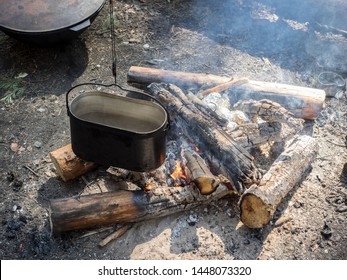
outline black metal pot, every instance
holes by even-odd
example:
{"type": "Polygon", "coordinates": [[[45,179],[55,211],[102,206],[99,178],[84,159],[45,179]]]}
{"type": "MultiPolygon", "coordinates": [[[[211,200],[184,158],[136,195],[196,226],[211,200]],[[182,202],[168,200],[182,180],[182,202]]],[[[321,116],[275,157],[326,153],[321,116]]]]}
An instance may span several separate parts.
{"type": "Polygon", "coordinates": [[[69,106],[69,94],[75,87],[86,85],[89,83],[76,86],[69,91],[66,96],[67,111],[70,118],[71,142],[74,153],[79,157],[85,160],[94,162],[106,166],[112,166],[140,172],[150,171],[161,166],[165,160],[166,150],[166,135],[169,128],[169,119],[167,111],[160,103],[147,100],[136,99],[100,91],[89,91],[81,94],[74,98],[69,106]]]}
{"type": "Polygon", "coordinates": [[[0,0],[0,29],[8,35],[21,41],[38,45],[50,45],[67,41],[75,38],[90,26],[104,5],[105,0],[62,0],[58,1],[52,0],[0,0]]]}

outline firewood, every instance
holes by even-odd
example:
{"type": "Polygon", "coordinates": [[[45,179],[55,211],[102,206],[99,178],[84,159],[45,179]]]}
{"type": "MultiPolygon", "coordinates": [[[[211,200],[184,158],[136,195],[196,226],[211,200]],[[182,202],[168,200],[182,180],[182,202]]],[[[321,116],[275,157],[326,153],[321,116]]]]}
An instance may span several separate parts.
{"type": "MultiPolygon", "coordinates": [[[[211,195],[202,195],[195,187],[169,187],[165,186],[153,187],[149,192],[141,191],[134,191],[122,190],[67,198],[53,199],[50,202],[50,216],[52,231],[57,234],[68,231],[99,227],[119,223],[124,223],[137,222],[169,215],[184,211],[219,200],[221,198],[230,195],[234,195],[235,191],[230,189],[222,183],[211,195]]],[[[115,188],[112,186],[108,186],[109,189],[115,188]]],[[[104,184],[111,184],[111,182],[107,182],[104,184]]]]}
{"type": "Polygon", "coordinates": [[[128,231],[129,227],[129,225],[127,224],[118,229],[114,232],[101,241],[99,242],[99,246],[102,247],[106,246],[106,245],[112,241],[116,240],[117,239],[123,235],[128,231]]]}
{"type": "Polygon", "coordinates": [[[174,84],[185,89],[190,88],[199,88],[202,86],[215,86],[229,81],[231,79],[227,77],[223,77],[211,74],[192,73],[166,70],[151,68],[147,67],[131,66],[127,74],[127,79],[129,83],[141,84],[147,86],[152,83],[161,83],[161,82],[174,84]]]}
{"type": "MultiPolygon", "coordinates": [[[[302,118],[308,120],[313,120],[317,118],[324,105],[326,95],[324,90],[306,87],[277,83],[249,80],[248,82],[240,85],[234,86],[229,90],[229,96],[236,102],[243,99],[256,99],[254,100],[268,99],[278,103],[293,113],[295,117],[302,118]]],[[[141,84],[147,86],[152,83],[171,83],[184,89],[195,87],[197,91],[203,86],[216,86],[225,83],[230,82],[230,78],[214,75],[202,73],[195,73],[172,71],[133,66],[129,69],[127,78],[129,83],[141,84]]]]}
{"type": "Polygon", "coordinates": [[[238,144],[212,121],[199,114],[192,104],[185,104],[174,95],[178,93],[183,99],[184,93],[180,92],[179,88],[173,85],[159,84],[150,84],[149,91],[159,99],[166,106],[169,111],[170,115],[174,118],[176,123],[181,123],[181,127],[185,129],[185,133],[198,147],[202,152],[206,151],[206,156],[209,160],[218,174],[221,174],[228,178],[239,193],[243,193],[245,187],[249,186],[259,181],[261,174],[255,165],[254,160],[250,153],[238,144]]]}
{"type": "Polygon", "coordinates": [[[75,179],[89,171],[90,171],[98,166],[94,163],[85,161],[77,157],[72,150],[71,144],[67,145],[49,153],[49,155],[55,168],[57,173],[61,178],[65,182],[75,179]]]}
{"type": "Polygon", "coordinates": [[[218,124],[222,126],[226,126],[228,122],[228,120],[222,116],[221,116],[214,111],[205,103],[195,95],[191,92],[188,92],[186,95],[189,100],[194,104],[194,106],[198,108],[201,112],[207,116],[209,116],[214,119],[218,124]]]}
{"type": "Polygon", "coordinates": [[[287,194],[292,190],[294,186],[302,180],[305,173],[309,168],[316,156],[317,152],[317,144],[314,138],[306,135],[294,137],[288,144],[285,149],[276,160],[261,180],[259,184],[255,184],[248,189],[242,196],[240,201],[241,217],[241,221],[247,226],[251,228],[262,228],[272,219],[275,212],[278,207],[287,194]]]}
{"type": "Polygon", "coordinates": [[[193,181],[198,188],[201,194],[207,195],[213,193],[220,183],[219,179],[212,174],[202,157],[201,157],[194,151],[188,150],[184,150],[183,155],[186,160],[186,165],[190,173],[191,180],[193,181]]]}
{"type": "Polygon", "coordinates": [[[250,100],[244,100],[239,102],[234,105],[234,109],[243,111],[248,117],[254,121],[254,123],[248,123],[239,125],[235,130],[230,132],[235,139],[245,147],[252,147],[259,144],[274,142],[282,142],[289,139],[303,129],[304,120],[302,119],[294,118],[293,114],[284,108],[279,104],[270,100],[265,99],[260,101],[250,100]],[[257,123],[258,118],[265,122],[257,123]]]}
{"type": "Polygon", "coordinates": [[[226,90],[232,88],[230,87],[235,86],[247,83],[249,82],[248,78],[237,78],[235,79],[231,79],[231,80],[213,87],[203,90],[198,92],[197,95],[200,99],[202,99],[209,95],[210,93],[215,92],[221,93],[222,92],[226,90]]]}

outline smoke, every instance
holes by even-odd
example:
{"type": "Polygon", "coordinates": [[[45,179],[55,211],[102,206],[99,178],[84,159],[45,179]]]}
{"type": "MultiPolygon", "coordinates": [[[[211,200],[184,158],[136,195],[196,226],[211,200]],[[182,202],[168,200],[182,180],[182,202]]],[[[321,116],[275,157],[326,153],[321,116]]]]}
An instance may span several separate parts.
{"type": "Polygon", "coordinates": [[[192,18],[185,26],[202,32],[210,38],[220,44],[229,46],[255,57],[266,57],[281,68],[296,72],[318,71],[329,70],[347,75],[347,23],[345,19],[347,14],[347,1],[343,0],[292,0],[288,1],[270,0],[221,0],[217,1],[199,0],[192,0],[189,5],[192,10],[192,18]]]}

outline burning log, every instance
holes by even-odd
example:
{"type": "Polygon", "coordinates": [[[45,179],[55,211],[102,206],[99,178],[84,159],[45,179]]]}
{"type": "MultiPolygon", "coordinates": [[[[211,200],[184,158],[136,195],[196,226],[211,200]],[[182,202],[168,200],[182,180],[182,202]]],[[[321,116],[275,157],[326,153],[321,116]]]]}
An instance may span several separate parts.
{"type": "Polygon", "coordinates": [[[272,218],[278,206],[291,189],[302,179],[303,175],[315,158],[317,153],[317,144],[313,138],[309,136],[303,135],[301,136],[296,136],[290,141],[285,149],[272,165],[268,171],[261,180],[260,183],[252,186],[243,194],[240,201],[241,217],[241,221],[247,226],[251,228],[260,228],[266,225],[272,218]]]}
{"type": "MultiPolygon", "coordinates": [[[[248,80],[248,82],[240,85],[235,85],[229,89],[231,98],[236,101],[244,99],[256,99],[254,100],[268,99],[276,102],[280,104],[299,118],[310,120],[316,119],[319,113],[324,106],[325,98],[326,95],[324,90],[285,84],[248,80]]],[[[135,83],[144,85],[148,85],[152,83],[159,83],[161,82],[174,84],[184,89],[192,87],[199,88],[203,86],[215,86],[230,82],[230,78],[210,74],[181,72],[149,68],[132,66],[128,72],[127,78],[129,83],[135,83]]]]}
{"type": "Polygon", "coordinates": [[[161,217],[188,210],[217,200],[228,195],[236,194],[224,185],[220,185],[211,195],[203,195],[194,187],[163,187],[152,188],[149,192],[139,191],[129,191],[125,190],[112,192],[101,193],[61,199],[55,199],[50,201],[50,216],[52,229],[55,233],[59,233],[74,230],[93,228],[118,223],[124,223],[137,222],[161,217]]]}
{"type": "Polygon", "coordinates": [[[239,193],[243,193],[244,188],[258,182],[261,176],[260,172],[255,165],[253,157],[243,148],[238,144],[216,124],[213,120],[205,118],[192,104],[187,101],[183,103],[178,96],[185,100],[185,95],[179,88],[173,85],[157,84],[151,84],[149,87],[150,92],[163,102],[169,111],[171,116],[185,131],[184,135],[190,138],[193,143],[198,143],[200,151],[204,152],[218,174],[222,174],[228,178],[239,193]]]}
{"type": "Polygon", "coordinates": [[[85,161],[77,157],[72,150],[71,144],[67,145],[49,153],[49,155],[55,168],[57,173],[62,179],[65,182],[72,180],[97,167],[95,163],[85,161]]]}
{"type": "Polygon", "coordinates": [[[191,174],[190,177],[191,179],[199,189],[200,193],[206,195],[210,194],[216,190],[220,183],[219,179],[212,174],[202,157],[199,156],[196,152],[189,150],[184,150],[184,157],[186,160],[186,165],[191,174]]]}

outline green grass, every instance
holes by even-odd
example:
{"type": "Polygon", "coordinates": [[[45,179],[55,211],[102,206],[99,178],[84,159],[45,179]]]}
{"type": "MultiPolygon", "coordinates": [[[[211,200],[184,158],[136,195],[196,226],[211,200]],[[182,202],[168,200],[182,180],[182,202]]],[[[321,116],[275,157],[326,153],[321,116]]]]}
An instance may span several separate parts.
{"type": "Polygon", "coordinates": [[[19,75],[14,78],[10,79],[6,79],[0,80],[0,92],[4,91],[4,93],[0,100],[0,101],[8,104],[11,103],[17,98],[24,94],[25,90],[25,86],[23,82],[23,78],[24,78],[28,75],[25,73],[20,73],[19,75]]]}

